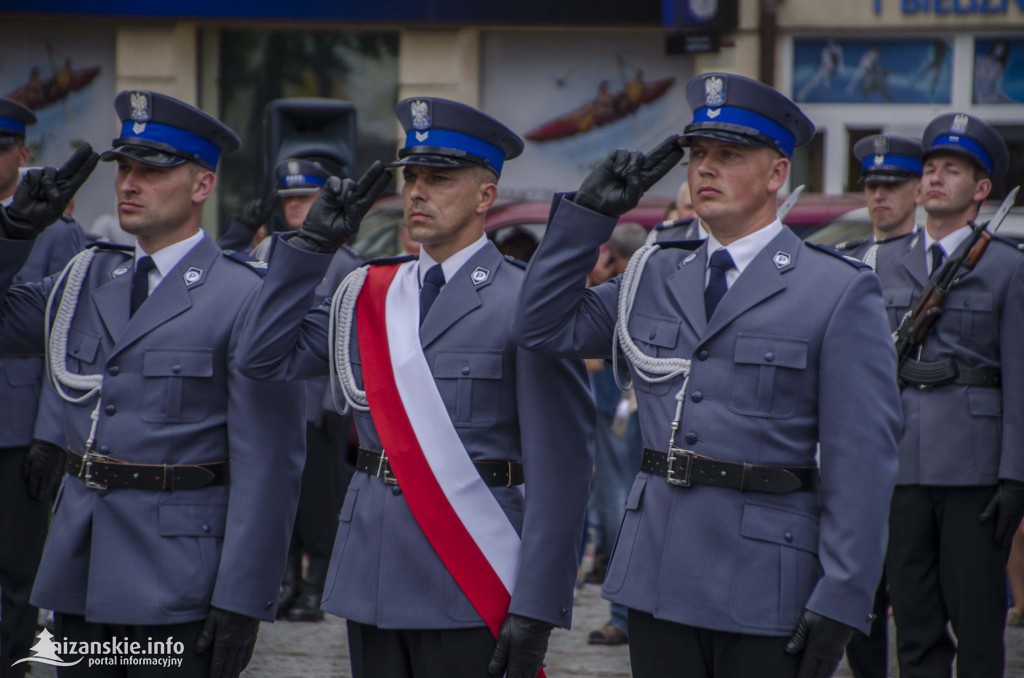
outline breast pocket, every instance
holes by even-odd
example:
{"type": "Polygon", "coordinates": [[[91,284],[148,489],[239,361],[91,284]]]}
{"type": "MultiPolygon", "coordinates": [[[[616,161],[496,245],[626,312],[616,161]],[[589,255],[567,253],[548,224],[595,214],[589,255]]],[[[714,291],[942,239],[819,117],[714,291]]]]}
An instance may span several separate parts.
{"type": "Polygon", "coordinates": [[[485,427],[496,423],[501,404],[501,381],[503,374],[503,354],[501,350],[469,349],[439,350],[434,359],[433,373],[442,397],[452,415],[453,424],[462,427],[485,427]]]}
{"type": "Polygon", "coordinates": [[[887,317],[893,330],[897,328],[905,315],[910,309],[912,302],[913,289],[909,288],[900,288],[898,289],[888,289],[884,291],[884,301],[887,317]]]}
{"type": "Polygon", "coordinates": [[[207,418],[211,396],[210,385],[213,374],[213,351],[208,348],[170,348],[166,349],[146,349],[143,359],[143,373],[145,388],[142,421],[165,424],[197,422],[207,418]]]}
{"type": "MultiPolygon", "coordinates": [[[[655,318],[633,313],[628,326],[630,335],[637,346],[645,355],[656,357],[667,357],[675,354],[678,338],[680,323],[678,319],[655,318]]],[[[653,383],[637,378],[634,382],[634,386],[637,390],[657,395],[664,395],[671,389],[673,381],[653,383]]]]}
{"type": "Polygon", "coordinates": [[[100,343],[100,337],[75,329],[71,329],[68,334],[67,346],[66,350],[67,354],[66,366],[69,371],[75,374],[88,374],[95,373],[96,369],[92,367],[96,360],[100,343]]]}
{"type": "Polygon", "coordinates": [[[948,326],[954,331],[959,330],[959,342],[965,344],[983,344],[998,340],[999,323],[993,312],[995,305],[993,294],[989,291],[977,291],[975,292],[963,292],[951,294],[947,301],[944,314],[949,317],[948,326]]]}
{"type": "Polygon", "coordinates": [[[808,348],[806,340],[767,335],[739,334],[735,350],[730,409],[739,414],[764,417],[785,418],[794,416],[803,386],[802,371],[806,368],[808,348]]]}

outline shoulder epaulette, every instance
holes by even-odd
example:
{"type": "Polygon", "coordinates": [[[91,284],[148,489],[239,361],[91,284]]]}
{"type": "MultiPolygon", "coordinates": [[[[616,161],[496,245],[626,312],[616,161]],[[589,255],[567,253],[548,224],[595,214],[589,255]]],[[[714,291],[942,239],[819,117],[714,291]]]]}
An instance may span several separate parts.
{"type": "Polygon", "coordinates": [[[224,250],[223,255],[227,258],[236,262],[242,264],[262,277],[266,275],[268,266],[267,262],[259,260],[245,253],[232,250],[224,250]]]}
{"type": "Polygon", "coordinates": [[[519,268],[523,269],[527,269],[527,263],[517,259],[510,255],[504,255],[504,259],[511,264],[519,268]]]}
{"type": "Polygon", "coordinates": [[[677,219],[675,220],[665,220],[655,225],[654,230],[661,231],[680,226],[688,226],[692,221],[692,219],[677,219]]]}
{"type": "Polygon", "coordinates": [[[689,251],[693,251],[700,247],[700,245],[704,243],[704,239],[691,239],[687,240],[665,241],[658,241],[654,244],[662,248],[681,249],[689,251]]]}
{"type": "Polygon", "coordinates": [[[389,257],[383,257],[367,261],[363,263],[364,266],[389,265],[396,265],[419,259],[417,255],[408,254],[389,257]]]}
{"type": "Polygon", "coordinates": [[[1000,242],[1013,248],[1019,251],[1024,252],[1024,243],[1019,243],[1009,238],[997,234],[993,234],[993,240],[1000,242]]]}
{"type": "Polygon", "coordinates": [[[134,255],[135,247],[131,245],[122,244],[99,240],[95,240],[87,243],[85,248],[94,248],[98,250],[114,251],[118,252],[127,253],[134,255]]]}
{"type": "Polygon", "coordinates": [[[804,244],[813,249],[822,252],[842,261],[858,269],[872,270],[870,266],[858,259],[844,255],[832,248],[816,243],[810,242],[805,240],[804,244]]]}

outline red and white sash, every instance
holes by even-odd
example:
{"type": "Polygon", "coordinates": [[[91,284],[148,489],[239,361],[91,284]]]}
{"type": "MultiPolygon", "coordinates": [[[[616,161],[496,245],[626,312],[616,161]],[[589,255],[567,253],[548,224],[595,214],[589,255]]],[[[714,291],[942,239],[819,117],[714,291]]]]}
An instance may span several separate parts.
{"type": "Polygon", "coordinates": [[[519,564],[520,539],[510,521],[477,471],[457,433],[442,400],[420,344],[418,328],[419,296],[416,261],[392,266],[371,266],[356,305],[359,345],[366,395],[375,428],[411,511],[427,539],[465,595],[496,636],[507,614],[519,564]]]}

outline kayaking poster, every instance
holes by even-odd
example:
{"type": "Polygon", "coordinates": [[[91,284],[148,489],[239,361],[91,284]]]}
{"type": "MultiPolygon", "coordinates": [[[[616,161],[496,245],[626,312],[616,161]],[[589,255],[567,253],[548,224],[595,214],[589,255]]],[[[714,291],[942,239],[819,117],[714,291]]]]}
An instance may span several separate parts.
{"type": "MultiPolygon", "coordinates": [[[[115,37],[113,28],[90,26],[86,28],[69,24],[49,24],[45,29],[9,27],[0,46],[0,96],[13,99],[32,109],[37,117],[37,123],[28,127],[27,141],[32,151],[29,166],[61,165],[76,147],[86,140],[97,150],[105,150],[116,133],[116,121],[112,104],[115,93],[114,64],[115,37]]],[[[87,230],[100,215],[115,213],[113,191],[113,171],[109,163],[100,163],[89,181],[76,196],[74,215],[87,230]]]]}
{"type": "MultiPolygon", "coordinates": [[[[502,176],[503,193],[544,200],[554,192],[575,189],[590,170],[616,148],[650,150],[670,134],[681,132],[691,113],[685,99],[685,85],[692,73],[692,57],[664,54],[663,39],[643,34],[630,35],[553,33],[526,34],[494,32],[485,35],[481,101],[483,110],[506,123],[526,140],[524,155],[506,164],[502,176]]],[[[649,193],[674,196],[686,175],[681,167],[657,184],[649,193]]]]}

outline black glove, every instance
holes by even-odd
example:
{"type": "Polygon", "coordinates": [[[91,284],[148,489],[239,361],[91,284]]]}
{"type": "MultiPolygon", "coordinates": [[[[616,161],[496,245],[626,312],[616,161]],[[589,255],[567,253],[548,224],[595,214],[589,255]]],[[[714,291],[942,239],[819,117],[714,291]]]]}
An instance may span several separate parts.
{"type": "Polygon", "coordinates": [[[60,446],[41,440],[33,440],[22,466],[22,477],[26,481],[30,498],[38,500],[47,498],[50,491],[65,469],[65,450],[60,446]]]}
{"type": "Polygon", "coordinates": [[[852,637],[855,629],[844,624],[818,614],[809,610],[805,610],[793,635],[786,645],[785,651],[790,654],[802,653],[797,678],[828,678],[832,676],[842,659],[846,646],[852,637]]]}
{"type": "Polygon", "coordinates": [[[295,237],[291,238],[290,242],[301,249],[323,253],[333,253],[357,234],[362,219],[390,181],[392,176],[379,161],[375,162],[357,182],[350,179],[341,180],[336,177],[329,178],[317,199],[311,207],[301,228],[295,237]]]}
{"type": "Polygon", "coordinates": [[[683,151],[678,142],[678,136],[672,135],[646,156],[642,153],[634,151],[616,150],[585,178],[573,199],[576,203],[593,211],[617,218],[635,207],[644,193],[659,180],[683,158],[683,151]]]}
{"type": "Polygon", "coordinates": [[[272,189],[268,194],[256,199],[251,200],[244,205],[242,211],[238,216],[238,221],[247,228],[254,232],[259,229],[262,225],[266,224],[278,203],[278,198],[275,190],[272,189]]]}
{"type": "Polygon", "coordinates": [[[979,516],[979,520],[986,521],[996,517],[995,532],[994,536],[995,542],[1006,548],[1010,547],[1015,533],[1024,515],[1024,484],[1016,481],[1002,480],[998,484],[994,493],[984,510],[979,516]]]}
{"type": "Polygon", "coordinates": [[[82,143],[60,169],[48,167],[29,170],[18,185],[11,202],[6,209],[0,208],[0,217],[6,237],[12,239],[32,239],[61,216],[75,193],[95,168],[99,158],[88,143],[82,143]]]}
{"type": "Polygon", "coordinates": [[[249,663],[253,653],[260,624],[260,620],[212,606],[195,646],[195,651],[200,654],[205,653],[212,645],[213,649],[210,678],[237,678],[249,663]]]}
{"type": "Polygon", "coordinates": [[[510,613],[505,620],[498,634],[496,646],[489,663],[488,672],[493,675],[504,675],[508,678],[535,678],[542,666],[547,649],[549,638],[553,625],[549,623],[510,613]]]}

